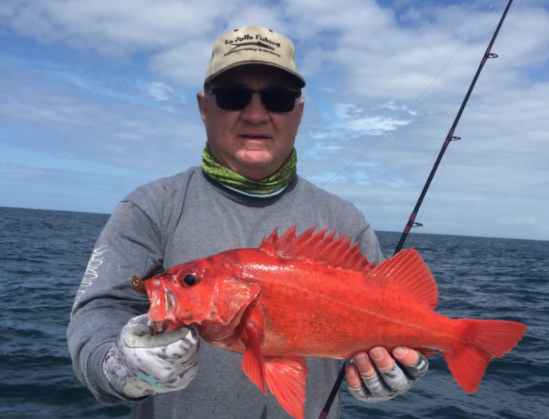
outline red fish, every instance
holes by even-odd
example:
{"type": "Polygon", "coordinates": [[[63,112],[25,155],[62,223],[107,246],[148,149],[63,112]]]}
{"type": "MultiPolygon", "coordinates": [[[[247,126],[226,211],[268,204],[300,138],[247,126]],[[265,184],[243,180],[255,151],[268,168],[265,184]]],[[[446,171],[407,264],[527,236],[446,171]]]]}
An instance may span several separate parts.
{"type": "Polygon", "coordinates": [[[294,226],[279,238],[276,230],[256,248],[229,250],[216,255],[175,266],[144,281],[150,304],[149,316],[155,323],[155,332],[170,331],[185,325],[193,325],[205,340],[216,346],[244,354],[242,367],[246,375],[265,395],[267,386],[284,409],[295,418],[304,418],[305,386],[307,375],[306,357],[348,359],[355,353],[380,345],[390,350],[399,345],[420,349],[435,349],[441,352],[458,384],[469,394],[476,390],[491,358],[505,355],[519,342],[527,328],[524,324],[510,321],[451,319],[436,313],[438,290],[430,270],[415,250],[407,249],[376,266],[362,255],[357,245],[343,235],[335,239],[336,232],[326,235],[328,228],[314,234],[314,227],[296,237],[294,226]]]}

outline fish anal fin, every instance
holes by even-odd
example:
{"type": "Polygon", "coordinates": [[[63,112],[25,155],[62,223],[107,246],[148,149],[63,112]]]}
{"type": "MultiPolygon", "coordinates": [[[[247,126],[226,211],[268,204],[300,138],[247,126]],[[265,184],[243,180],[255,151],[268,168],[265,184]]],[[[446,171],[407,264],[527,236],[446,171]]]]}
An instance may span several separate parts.
{"type": "Polygon", "coordinates": [[[284,409],[293,417],[297,419],[303,419],[305,412],[306,384],[308,372],[307,364],[305,358],[295,357],[266,357],[265,364],[266,380],[270,391],[284,409]]]}
{"type": "Polygon", "coordinates": [[[325,228],[315,233],[316,226],[309,229],[296,236],[296,227],[295,225],[278,238],[277,228],[270,234],[268,238],[263,240],[259,248],[265,252],[287,258],[300,258],[318,262],[335,267],[367,273],[371,271],[375,265],[374,263],[369,263],[367,259],[361,252],[357,244],[355,243],[351,245],[352,238],[343,234],[336,238],[337,231],[335,230],[328,234],[329,228],[325,228]]]}
{"type": "Polygon", "coordinates": [[[246,347],[243,358],[242,367],[244,372],[253,383],[266,395],[265,364],[261,349],[262,326],[262,322],[259,315],[252,315],[247,318],[241,330],[241,338],[246,347]]]}
{"type": "Polygon", "coordinates": [[[410,294],[418,301],[425,304],[431,309],[435,309],[438,303],[438,289],[435,281],[427,265],[415,249],[409,248],[398,253],[394,256],[386,260],[374,269],[371,275],[378,278],[385,286],[394,286],[404,293],[410,294]]]}

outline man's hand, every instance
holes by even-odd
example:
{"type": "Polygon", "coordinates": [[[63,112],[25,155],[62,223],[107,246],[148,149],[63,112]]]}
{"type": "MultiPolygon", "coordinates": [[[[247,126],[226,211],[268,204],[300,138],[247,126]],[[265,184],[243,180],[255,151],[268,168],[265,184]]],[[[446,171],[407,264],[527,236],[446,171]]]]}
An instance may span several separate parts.
{"type": "Polygon", "coordinates": [[[131,398],[139,398],[156,393],[161,393],[180,390],[186,387],[195,376],[198,360],[198,353],[199,341],[196,331],[190,327],[183,327],[178,330],[152,336],[152,324],[146,314],[131,319],[123,328],[116,343],[108,352],[103,363],[103,372],[111,385],[120,395],[131,398]]]}
{"type": "Polygon", "coordinates": [[[368,353],[364,352],[357,353],[352,357],[353,362],[348,364],[346,368],[346,379],[350,393],[357,399],[364,402],[376,402],[389,400],[405,392],[411,388],[417,379],[421,378],[428,370],[428,361],[423,355],[407,347],[399,346],[392,351],[393,358],[384,347],[373,347],[368,353]],[[395,359],[399,362],[403,369],[396,363],[395,359]]]}

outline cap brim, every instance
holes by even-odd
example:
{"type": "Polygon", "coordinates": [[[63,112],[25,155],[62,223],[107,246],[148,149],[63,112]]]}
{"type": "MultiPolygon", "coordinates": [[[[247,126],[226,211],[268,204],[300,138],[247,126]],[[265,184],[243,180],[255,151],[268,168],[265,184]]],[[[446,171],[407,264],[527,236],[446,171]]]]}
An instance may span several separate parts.
{"type": "Polygon", "coordinates": [[[278,65],[274,63],[269,63],[264,61],[256,60],[248,60],[234,63],[222,69],[217,72],[212,74],[205,80],[205,85],[220,75],[229,70],[240,66],[247,65],[260,65],[273,67],[277,68],[294,77],[298,83],[299,88],[304,88],[306,84],[305,79],[297,73],[289,70],[288,68],[278,65]]]}

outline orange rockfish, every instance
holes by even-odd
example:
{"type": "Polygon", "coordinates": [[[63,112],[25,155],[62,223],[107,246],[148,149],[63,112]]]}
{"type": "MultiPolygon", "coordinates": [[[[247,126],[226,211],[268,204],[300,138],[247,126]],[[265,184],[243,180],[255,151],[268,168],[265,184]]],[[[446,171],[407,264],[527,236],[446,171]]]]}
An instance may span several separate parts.
{"type": "MultiPolygon", "coordinates": [[[[175,266],[143,282],[151,304],[148,315],[155,324],[155,332],[172,331],[184,325],[194,326],[206,341],[216,346],[244,354],[242,367],[246,375],[265,395],[267,386],[285,410],[295,418],[304,418],[305,384],[308,372],[305,357],[348,359],[355,353],[380,345],[390,350],[399,345],[420,349],[435,349],[441,352],[458,384],[469,393],[476,390],[488,364],[493,357],[501,357],[515,346],[527,330],[524,324],[510,321],[451,319],[434,312],[438,299],[438,290],[429,268],[415,250],[407,249],[376,266],[362,255],[357,245],[343,235],[334,240],[336,232],[326,235],[327,228],[313,235],[314,227],[296,237],[294,226],[279,238],[276,230],[256,248],[235,249],[175,266]]],[[[134,285],[143,285],[138,278],[134,278],[134,285]]]]}

